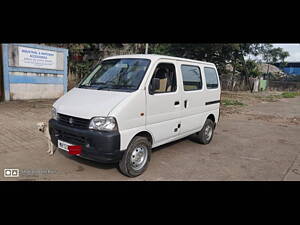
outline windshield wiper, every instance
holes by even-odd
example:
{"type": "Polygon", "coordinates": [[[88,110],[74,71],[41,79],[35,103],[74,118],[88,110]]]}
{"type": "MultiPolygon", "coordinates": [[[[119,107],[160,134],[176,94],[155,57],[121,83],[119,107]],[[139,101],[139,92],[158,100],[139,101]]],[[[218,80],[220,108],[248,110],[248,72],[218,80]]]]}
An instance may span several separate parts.
{"type": "Polygon", "coordinates": [[[98,90],[109,89],[121,89],[125,88],[130,89],[135,89],[135,86],[133,85],[128,85],[116,84],[113,82],[110,81],[106,82],[92,83],[88,85],[87,84],[83,85],[79,85],[79,88],[94,88],[98,90]]]}
{"type": "Polygon", "coordinates": [[[123,88],[131,88],[131,89],[136,87],[133,85],[125,85],[118,84],[110,86],[113,88],[118,88],[116,89],[123,88]]]}
{"type": "Polygon", "coordinates": [[[105,83],[93,83],[89,84],[80,85],[77,87],[82,88],[80,87],[93,88],[98,87],[100,85],[105,85],[105,83]]]}
{"type": "Polygon", "coordinates": [[[96,83],[92,83],[89,85],[97,86],[102,85],[106,85],[106,83],[104,82],[100,82],[96,83]]]}
{"type": "Polygon", "coordinates": [[[89,87],[89,85],[83,84],[85,85],[81,84],[77,87],[81,88],[82,87],[89,87]]]}
{"type": "Polygon", "coordinates": [[[111,87],[105,86],[101,86],[97,88],[97,90],[110,89],[111,89],[111,87]]]}

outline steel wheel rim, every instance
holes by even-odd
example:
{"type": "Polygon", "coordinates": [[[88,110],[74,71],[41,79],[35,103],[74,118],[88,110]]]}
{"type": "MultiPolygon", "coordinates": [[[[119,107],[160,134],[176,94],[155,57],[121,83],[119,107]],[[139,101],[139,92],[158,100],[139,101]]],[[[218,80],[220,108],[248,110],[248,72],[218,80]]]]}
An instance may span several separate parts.
{"type": "Polygon", "coordinates": [[[132,169],[137,170],[141,170],[139,169],[143,168],[146,163],[148,157],[148,153],[146,147],[144,146],[137,146],[133,151],[130,158],[130,161],[132,169]]]}
{"type": "Polygon", "coordinates": [[[205,134],[205,137],[208,142],[211,138],[212,136],[212,127],[208,125],[209,126],[206,126],[204,134],[205,134]]]}

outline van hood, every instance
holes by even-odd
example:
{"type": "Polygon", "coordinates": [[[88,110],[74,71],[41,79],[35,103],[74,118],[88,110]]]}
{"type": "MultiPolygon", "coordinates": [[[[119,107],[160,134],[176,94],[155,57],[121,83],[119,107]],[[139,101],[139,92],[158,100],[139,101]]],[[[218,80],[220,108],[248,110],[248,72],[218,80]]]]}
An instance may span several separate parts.
{"type": "Polygon", "coordinates": [[[122,101],[126,98],[129,97],[131,93],[125,92],[120,92],[99,90],[79,88],[74,88],[68,92],[63,96],[56,101],[53,106],[56,108],[57,113],[59,113],[72,116],[86,119],[90,119],[96,116],[106,116],[122,101]]]}

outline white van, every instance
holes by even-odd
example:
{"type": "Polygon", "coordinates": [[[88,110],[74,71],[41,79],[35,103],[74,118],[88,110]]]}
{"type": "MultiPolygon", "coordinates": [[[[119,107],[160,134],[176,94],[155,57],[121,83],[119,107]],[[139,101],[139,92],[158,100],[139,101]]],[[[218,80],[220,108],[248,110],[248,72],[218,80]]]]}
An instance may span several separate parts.
{"type": "Polygon", "coordinates": [[[221,90],[218,73],[215,65],[211,63],[160,55],[142,54],[140,55],[125,55],[106,58],[87,76],[74,88],[55,102],[52,111],[52,118],[49,122],[49,130],[53,144],[61,149],[68,150],[68,146],[81,146],[82,150],[78,156],[95,161],[104,162],[119,163],[120,171],[125,175],[132,177],[142,174],[146,169],[150,160],[152,148],[192,135],[202,144],[208,144],[212,139],[215,126],[219,119],[220,95],[221,90]]]}

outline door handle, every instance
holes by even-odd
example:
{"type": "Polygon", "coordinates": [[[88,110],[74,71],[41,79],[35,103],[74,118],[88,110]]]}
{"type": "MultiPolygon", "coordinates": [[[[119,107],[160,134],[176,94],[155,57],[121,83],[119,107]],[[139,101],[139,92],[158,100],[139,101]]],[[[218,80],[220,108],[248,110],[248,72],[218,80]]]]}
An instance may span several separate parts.
{"type": "Polygon", "coordinates": [[[179,101],[175,101],[174,105],[179,105],[181,103],[179,101]]]}
{"type": "Polygon", "coordinates": [[[185,100],[184,103],[184,107],[187,108],[187,100],[185,100]]]}

